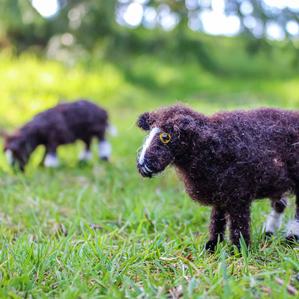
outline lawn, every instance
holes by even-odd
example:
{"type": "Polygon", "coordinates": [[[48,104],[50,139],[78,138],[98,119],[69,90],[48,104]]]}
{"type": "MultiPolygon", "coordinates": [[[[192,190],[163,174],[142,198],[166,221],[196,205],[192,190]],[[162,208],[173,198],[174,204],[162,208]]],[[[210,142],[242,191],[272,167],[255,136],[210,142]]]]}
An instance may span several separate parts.
{"type": "MultiPolygon", "coordinates": [[[[109,164],[97,161],[97,143],[93,143],[94,162],[82,167],[77,164],[77,157],[83,146],[81,142],[59,148],[60,168],[55,170],[38,167],[44,151],[41,147],[33,154],[25,174],[13,172],[6,161],[4,154],[0,153],[0,247],[0,298],[298,298],[299,282],[296,276],[299,270],[299,245],[288,246],[284,241],[284,227],[271,240],[264,237],[262,230],[271,206],[267,200],[255,202],[252,207],[252,241],[249,251],[242,247],[242,255],[233,255],[229,239],[218,247],[214,255],[204,251],[204,244],[208,239],[208,231],[210,208],[197,205],[185,194],[183,186],[171,168],[155,179],[143,179],[136,170],[136,150],[141,146],[144,134],[133,124],[140,113],[165,105],[171,105],[177,100],[189,103],[193,109],[209,114],[222,109],[251,108],[263,106],[277,106],[296,110],[299,106],[299,76],[285,79],[262,76],[226,76],[216,75],[191,64],[170,64],[149,56],[132,57],[129,63],[114,63],[102,60],[88,66],[79,64],[74,67],[24,54],[17,58],[3,52],[0,56],[0,93],[1,97],[0,127],[11,131],[27,121],[36,113],[63,101],[86,97],[108,109],[112,123],[118,128],[119,137],[110,138],[113,148],[112,160],[109,164]]],[[[294,200],[292,197],[284,219],[285,226],[294,214],[294,200]]]]}

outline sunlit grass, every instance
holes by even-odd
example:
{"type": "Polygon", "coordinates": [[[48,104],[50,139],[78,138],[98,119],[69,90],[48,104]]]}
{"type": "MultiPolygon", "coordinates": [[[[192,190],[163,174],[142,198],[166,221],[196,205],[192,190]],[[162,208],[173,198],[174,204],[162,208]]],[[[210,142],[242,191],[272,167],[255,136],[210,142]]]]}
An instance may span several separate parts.
{"type": "MultiPolygon", "coordinates": [[[[210,208],[199,206],[186,195],[182,184],[171,169],[153,180],[142,180],[136,169],[136,150],[141,144],[144,134],[133,125],[139,113],[164,105],[170,105],[176,100],[188,102],[194,108],[209,114],[220,109],[251,108],[264,105],[298,109],[299,91],[297,85],[299,77],[286,81],[236,77],[220,77],[206,72],[195,65],[167,65],[162,62],[145,56],[117,66],[103,60],[102,64],[85,67],[78,65],[72,71],[53,61],[41,61],[31,56],[23,56],[18,59],[1,55],[0,92],[1,96],[0,123],[2,127],[12,129],[29,120],[34,114],[61,101],[85,97],[90,98],[109,110],[113,123],[118,127],[119,137],[110,138],[113,148],[112,162],[108,164],[97,161],[97,143],[93,143],[94,162],[82,168],[77,163],[77,157],[83,145],[79,143],[59,148],[60,168],[56,170],[37,167],[44,151],[41,146],[32,156],[25,174],[12,172],[2,153],[0,157],[0,247],[0,297],[5,298],[137,298],[275,298],[294,298],[288,293],[286,283],[299,289],[295,275],[299,270],[298,245],[290,246],[284,243],[284,228],[271,239],[265,239],[262,229],[270,209],[268,201],[255,202],[252,207],[252,242],[249,252],[244,251],[242,256],[233,256],[229,240],[218,247],[214,256],[204,250],[204,243],[208,238],[208,231],[210,208]],[[284,284],[280,285],[276,278],[282,279],[284,284]]],[[[294,213],[294,204],[292,199],[284,220],[285,226],[294,213]]]]}

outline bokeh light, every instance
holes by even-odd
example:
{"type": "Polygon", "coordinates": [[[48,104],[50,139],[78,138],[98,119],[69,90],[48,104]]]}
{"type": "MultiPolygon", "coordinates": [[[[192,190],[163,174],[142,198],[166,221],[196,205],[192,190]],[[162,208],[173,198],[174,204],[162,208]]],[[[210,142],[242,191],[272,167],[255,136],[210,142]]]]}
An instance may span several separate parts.
{"type": "Polygon", "coordinates": [[[266,37],[271,40],[275,40],[282,41],[285,37],[286,36],[285,32],[283,28],[278,22],[272,21],[268,21],[266,24],[266,37]]]}
{"type": "Polygon", "coordinates": [[[60,8],[57,0],[32,0],[32,4],[35,8],[43,17],[48,18],[55,16],[58,12],[60,8]]]}
{"type": "MultiPolygon", "coordinates": [[[[188,27],[194,31],[202,31],[208,34],[217,35],[233,36],[237,35],[247,28],[256,38],[260,38],[264,36],[271,40],[282,40],[286,37],[286,33],[294,37],[299,35],[299,25],[295,20],[291,20],[286,23],[282,24],[276,21],[269,20],[265,24],[254,11],[253,4],[248,0],[238,1],[241,14],[245,17],[238,15],[238,5],[233,3],[227,3],[226,0],[185,0],[185,6],[189,10],[188,19],[188,27]]],[[[116,7],[116,20],[120,25],[135,28],[142,24],[145,28],[152,29],[158,25],[161,29],[168,31],[174,29],[181,19],[181,15],[172,11],[168,5],[164,3],[160,4],[157,8],[149,5],[149,0],[118,0],[116,7]]],[[[266,14],[273,15],[278,15],[284,8],[294,12],[299,12],[299,0],[261,0],[266,14]]],[[[43,17],[50,18],[56,15],[60,9],[58,0],[32,0],[32,4],[43,17]]],[[[78,29],[81,25],[81,19],[84,14],[77,8],[73,8],[68,12],[69,24],[70,29],[78,29]]],[[[29,24],[32,20],[33,16],[29,12],[23,16],[23,24],[29,24]]]]}
{"type": "Polygon", "coordinates": [[[295,36],[299,35],[299,26],[298,22],[297,22],[294,20],[290,20],[286,25],[286,29],[288,32],[290,34],[294,36],[295,36]]]}
{"type": "Polygon", "coordinates": [[[128,24],[133,27],[134,27],[138,26],[141,22],[143,17],[143,7],[141,4],[137,3],[131,3],[124,14],[124,19],[126,22],[128,24]]]}

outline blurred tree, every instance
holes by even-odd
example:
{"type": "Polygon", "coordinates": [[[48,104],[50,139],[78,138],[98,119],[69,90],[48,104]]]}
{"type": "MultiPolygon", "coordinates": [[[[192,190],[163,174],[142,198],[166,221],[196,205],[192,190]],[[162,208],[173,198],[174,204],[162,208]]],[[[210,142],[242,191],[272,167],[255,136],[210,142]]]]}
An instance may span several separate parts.
{"type": "Polygon", "coordinates": [[[249,53],[254,54],[261,49],[269,52],[270,46],[263,38],[282,40],[287,36],[292,40],[296,40],[299,36],[299,27],[298,23],[299,5],[298,1],[282,0],[184,0],[85,0],[47,0],[48,3],[57,1],[57,12],[44,18],[37,11],[33,6],[46,5],[44,0],[10,0],[0,0],[0,47],[14,46],[18,53],[33,46],[38,46],[43,49],[47,47],[48,57],[60,59],[72,53],[74,59],[88,57],[88,53],[94,51],[103,56],[116,56],[126,52],[135,53],[147,51],[154,52],[165,52],[168,56],[183,57],[195,56],[204,67],[213,69],[215,66],[209,54],[209,48],[191,31],[233,36],[242,34],[247,37],[247,49],[249,53]]]}

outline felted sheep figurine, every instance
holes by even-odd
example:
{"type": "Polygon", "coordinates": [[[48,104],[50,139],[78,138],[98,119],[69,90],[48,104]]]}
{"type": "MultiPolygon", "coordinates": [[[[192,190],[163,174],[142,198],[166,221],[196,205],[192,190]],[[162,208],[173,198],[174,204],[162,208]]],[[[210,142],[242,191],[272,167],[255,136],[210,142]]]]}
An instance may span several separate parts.
{"type": "Polygon", "coordinates": [[[173,106],[142,114],[137,121],[137,126],[146,131],[150,132],[138,157],[137,168],[142,176],[150,178],[161,172],[169,165],[174,166],[179,177],[183,182],[190,197],[201,204],[212,206],[211,220],[209,229],[210,237],[205,248],[213,250],[218,240],[223,242],[227,218],[230,220],[230,236],[233,244],[240,248],[241,233],[248,247],[250,241],[250,207],[253,200],[266,198],[270,199],[273,210],[269,216],[266,225],[266,234],[272,234],[281,227],[282,214],[287,204],[284,196],[287,192],[297,195],[295,219],[290,223],[287,233],[287,240],[299,240],[299,112],[284,110],[276,108],[262,108],[248,111],[238,110],[229,112],[224,111],[208,116],[193,110],[182,104],[177,104],[173,106]]]}
{"type": "Polygon", "coordinates": [[[5,137],[4,151],[10,164],[18,164],[19,168],[23,171],[26,164],[32,152],[40,145],[44,145],[46,148],[45,155],[42,161],[46,167],[56,167],[60,164],[56,154],[58,146],[65,144],[73,143],[77,140],[82,140],[85,144],[85,148],[79,157],[79,161],[92,160],[92,154],[90,150],[90,145],[93,137],[99,138],[99,157],[103,160],[108,160],[111,152],[111,146],[105,135],[107,127],[110,130],[112,135],[116,135],[115,128],[108,125],[108,115],[106,111],[93,103],[86,100],[79,100],[75,102],[59,104],[52,108],[44,111],[35,116],[33,119],[11,135],[2,133],[2,137],[5,137]]]}

